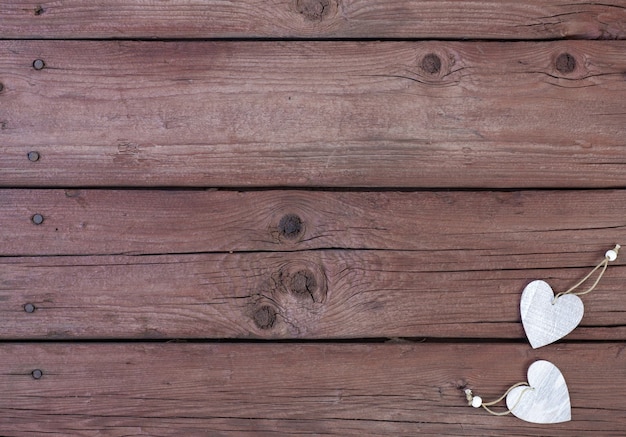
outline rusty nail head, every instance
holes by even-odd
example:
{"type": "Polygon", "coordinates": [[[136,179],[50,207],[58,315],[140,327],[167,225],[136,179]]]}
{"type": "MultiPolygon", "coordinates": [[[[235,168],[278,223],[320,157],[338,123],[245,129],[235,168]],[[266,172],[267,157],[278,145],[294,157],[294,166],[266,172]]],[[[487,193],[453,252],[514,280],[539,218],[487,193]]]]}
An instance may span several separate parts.
{"type": "Polygon", "coordinates": [[[40,154],[38,152],[34,151],[31,151],[27,154],[29,161],[33,162],[37,162],[40,158],[40,154]]]}
{"type": "Polygon", "coordinates": [[[35,306],[33,304],[29,303],[28,302],[25,306],[24,304],[24,311],[28,313],[33,313],[35,310],[35,306]]]}
{"type": "Polygon", "coordinates": [[[44,217],[40,214],[36,214],[32,216],[32,222],[37,225],[39,225],[43,223],[44,221],[44,217]]]}
{"type": "Polygon", "coordinates": [[[43,374],[43,372],[39,369],[34,369],[32,373],[32,377],[37,380],[42,378],[43,374]]]}
{"type": "Polygon", "coordinates": [[[41,59],[36,59],[33,63],[33,68],[36,70],[42,70],[45,66],[45,62],[41,59]]]}

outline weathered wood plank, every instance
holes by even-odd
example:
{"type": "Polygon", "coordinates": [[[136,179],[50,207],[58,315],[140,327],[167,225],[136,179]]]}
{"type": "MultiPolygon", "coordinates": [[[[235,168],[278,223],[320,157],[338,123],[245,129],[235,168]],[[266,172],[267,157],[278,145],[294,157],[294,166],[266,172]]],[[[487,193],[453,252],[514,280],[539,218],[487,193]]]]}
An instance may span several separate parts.
{"type": "Polygon", "coordinates": [[[250,0],[228,1],[213,0],[201,1],[178,0],[163,2],[140,0],[99,0],[95,1],[71,0],[34,2],[27,0],[9,0],[0,2],[0,33],[5,38],[213,38],[310,38],[475,38],[483,39],[626,38],[626,3],[622,0],[606,0],[601,3],[583,2],[564,3],[553,0],[485,0],[479,1],[451,0],[447,1],[385,0],[278,0],[260,2],[250,0]]]}
{"type": "Polygon", "coordinates": [[[623,185],[626,178],[623,153],[626,125],[625,101],[626,42],[567,41],[542,43],[420,42],[283,42],[260,43],[206,42],[132,42],[4,41],[0,43],[0,67],[3,90],[0,96],[0,152],[3,157],[1,186],[237,186],[530,187],[613,187],[623,185]],[[32,66],[34,59],[43,59],[46,68],[35,70],[32,66]],[[29,151],[40,152],[36,163],[26,158],[29,151]]]}
{"type": "Polygon", "coordinates": [[[475,192],[466,191],[418,192],[346,192],[279,190],[258,191],[146,190],[48,190],[0,189],[0,256],[47,255],[175,254],[182,253],[248,251],[285,251],[328,248],[416,250],[430,252],[435,258],[445,251],[466,252],[456,270],[500,268],[547,268],[545,255],[560,257],[557,265],[563,267],[584,265],[618,242],[626,243],[626,190],[475,192]],[[35,225],[32,218],[38,213],[43,223],[35,225]]]}
{"type": "Polygon", "coordinates": [[[626,385],[625,344],[619,343],[558,345],[532,352],[527,345],[493,344],[320,345],[282,344],[265,345],[191,344],[54,344],[0,344],[0,420],[13,436],[21,436],[44,430],[51,435],[97,435],[124,435],[147,432],[151,435],[180,435],[180,429],[201,430],[212,435],[240,435],[257,430],[262,435],[308,433],[328,435],[514,435],[522,436],[619,435],[626,426],[626,385]],[[467,406],[462,388],[469,387],[487,399],[496,399],[509,385],[526,379],[527,367],[537,359],[547,359],[557,364],[566,379],[572,403],[572,421],[548,426],[525,423],[513,417],[495,417],[467,406]],[[44,374],[36,381],[30,374],[36,368],[44,374]]]}
{"type": "MultiPolygon", "coordinates": [[[[153,256],[0,258],[0,317],[2,321],[1,339],[117,339],[226,338],[311,339],[385,337],[509,338],[526,339],[520,322],[519,305],[522,290],[533,279],[545,279],[558,291],[563,291],[585,275],[591,268],[557,268],[559,257],[554,254],[537,255],[544,263],[544,269],[499,269],[503,256],[487,261],[493,270],[463,271],[464,261],[472,252],[330,251],[305,251],[301,252],[153,256]]],[[[605,275],[596,291],[584,297],[586,312],[580,326],[567,339],[626,340],[626,303],[622,294],[626,271],[618,259],[605,275]]],[[[587,255],[589,267],[596,263],[601,254],[587,255]]]]}

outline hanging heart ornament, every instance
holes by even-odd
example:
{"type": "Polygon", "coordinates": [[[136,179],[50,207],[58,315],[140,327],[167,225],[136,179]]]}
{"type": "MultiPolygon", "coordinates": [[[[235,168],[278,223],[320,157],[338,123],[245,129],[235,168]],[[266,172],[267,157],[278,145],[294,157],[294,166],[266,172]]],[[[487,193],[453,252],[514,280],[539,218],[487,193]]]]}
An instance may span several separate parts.
{"type": "Polygon", "coordinates": [[[545,360],[540,360],[533,363],[528,370],[528,386],[522,385],[511,390],[506,398],[506,404],[511,413],[524,421],[544,424],[571,421],[571,407],[568,389],[563,375],[555,365],[545,360]]]}
{"type": "Polygon", "coordinates": [[[571,294],[563,295],[556,299],[553,291],[549,284],[541,280],[537,280],[528,284],[522,293],[520,305],[521,320],[529,342],[534,349],[547,345],[565,336],[578,326],[584,314],[584,306],[582,301],[578,296],[571,294]]]}

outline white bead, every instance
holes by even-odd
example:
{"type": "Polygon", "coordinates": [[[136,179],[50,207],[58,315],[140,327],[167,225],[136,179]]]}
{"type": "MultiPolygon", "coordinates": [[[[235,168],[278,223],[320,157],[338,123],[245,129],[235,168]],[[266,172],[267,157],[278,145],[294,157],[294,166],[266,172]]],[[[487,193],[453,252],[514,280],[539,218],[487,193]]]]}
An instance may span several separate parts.
{"type": "Polygon", "coordinates": [[[615,261],[617,258],[617,252],[614,250],[610,250],[606,252],[605,257],[610,261],[615,261]]]}
{"type": "Polygon", "coordinates": [[[474,396],[472,399],[472,407],[477,408],[481,407],[482,405],[482,398],[479,396],[474,396]]]}

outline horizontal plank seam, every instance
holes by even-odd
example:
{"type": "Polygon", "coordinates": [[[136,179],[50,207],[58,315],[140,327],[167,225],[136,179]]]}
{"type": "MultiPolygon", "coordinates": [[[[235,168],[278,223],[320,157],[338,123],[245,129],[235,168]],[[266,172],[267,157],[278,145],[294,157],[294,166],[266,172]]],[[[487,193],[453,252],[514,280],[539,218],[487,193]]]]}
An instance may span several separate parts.
{"type": "Polygon", "coordinates": [[[387,192],[408,193],[468,193],[493,192],[500,193],[523,192],[538,192],[555,191],[566,192],[605,191],[624,190],[623,184],[609,185],[598,187],[544,186],[475,187],[441,186],[432,187],[382,186],[314,186],[296,185],[280,186],[276,185],[256,186],[188,186],[184,185],[150,186],[104,185],[66,185],[62,184],[42,185],[24,185],[16,184],[4,185],[0,183],[0,190],[63,190],[118,191],[177,191],[194,192],[215,191],[244,193],[249,192],[288,191],[355,193],[383,193],[387,192]]]}
{"type": "Polygon", "coordinates": [[[571,40],[584,41],[616,41],[625,40],[626,38],[586,38],[582,36],[572,36],[548,38],[470,38],[466,39],[455,37],[422,37],[408,38],[386,37],[221,37],[200,38],[196,37],[165,38],[143,37],[126,37],[88,38],[84,37],[68,38],[47,38],[38,36],[36,37],[8,38],[0,37],[0,41],[88,41],[95,42],[118,41],[149,42],[375,42],[379,41],[390,42],[422,42],[426,41],[441,42],[466,42],[470,43],[491,42],[554,42],[571,40]]]}
{"type": "MultiPolygon", "coordinates": [[[[121,256],[134,257],[154,257],[212,255],[231,255],[262,254],[266,253],[282,255],[288,255],[300,253],[323,252],[351,252],[356,253],[379,252],[412,253],[447,252],[456,252],[465,248],[423,250],[417,249],[399,249],[371,248],[365,249],[359,248],[322,247],[316,248],[285,250],[243,250],[221,251],[175,252],[151,253],[139,253],[129,252],[102,254],[50,254],[0,255],[0,264],[2,259],[43,258],[72,258],[117,257],[121,256]]],[[[595,267],[594,263],[574,266],[560,266],[554,265],[534,266],[530,268],[523,267],[515,268],[481,269],[469,269],[445,270],[446,273],[481,272],[500,271],[513,272],[531,270],[535,271],[560,269],[565,270],[574,270],[582,268],[595,267]]],[[[127,263],[116,263],[106,264],[107,266],[124,265],[159,265],[165,263],[159,262],[131,262],[127,263]]],[[[419,273],[439,273],[443,270],[420,270],[419,273]]],[[[548,253],[523,253],[523,255],[540,255],[544,256],[548,253]]],[[[69,264],[63,266],[83,266],[83,264],[69,264]]],[[[556,255],[564,252],[551,252],[556,255]]],[[[84,266],[93,266],[92,262],[84,266]]]]}
{"type": "MultiPolygon", "coordinates": [[[[147,339],[114,339],[110,338],[96,339],[29,339],[0,339],[0,345],[40,344],[53,345],[69,344],[74,345],[110,344],[122,346],[126,345],[147,344],[188,344],[243,345],[290,345],[350,345],[383,344],[395,345],[400,344],[487,344],[526,344],[527,340],[523,338],[508,338],[474,337],[461,338],[453,337],[366,337],[362,338],[338,339],[248,339],[226,338],[187,338],[183,339],[171,338],[147,339]]],[[[556,344],[626,344],[626,340],[612,339],[601,340],[597,339],[578,339],[574,340],[562,339],[556,344]]],[[[579,328],[587,328],[590,326],[580,325],[579,328]]]]}

